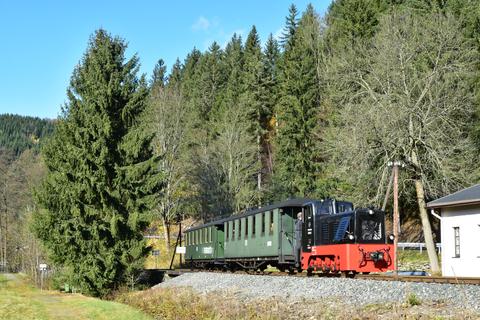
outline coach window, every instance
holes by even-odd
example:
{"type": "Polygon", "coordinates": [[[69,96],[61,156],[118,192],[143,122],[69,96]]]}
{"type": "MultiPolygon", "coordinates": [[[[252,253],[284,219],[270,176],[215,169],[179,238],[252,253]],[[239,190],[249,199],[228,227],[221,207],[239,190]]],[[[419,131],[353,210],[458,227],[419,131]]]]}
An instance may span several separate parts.
{"type": "Polygon", "coordinates": [[[212,227],[210,227],[209,230],[209,241],[211,244],[212,240],[212,227]]]}
{"type": "Polygon", "coordinates": [[[261,235],[263,236],[265,233],[265,223],[266,225],[265,216],[265,212],[262,212],[261,215],[261,235]]]}
{"type": "Polygon", "coordinates": [[[460,256],[460,240],[459,227],[454,227],[454,238],[455,254],[454,258],[459,258],[460,256]]]}
{"type": "Polygon", "coordinates": [[[252,218],[252,238],[255,237],[256,226],[255,219],[256,215],[253,215],[252,218]]]}
{"type": "Polygon", "coordinates": [[[244,219],[239,219],[237,220],[238,222],[238,239],[241,239],[242,231],[242,220],[244,219]]]}
{"type": "Polygon", "coordinates": [[[270,226],[269,230],[270,234],[273,234],[273,230],[274,216],[274,212],[272,211],[270,211],[270,226]]]}
{"type": "Polygon", "coordinates": [[[232,225],[232,240],[235,240],[236,222],[236,220],[232,220],[234,221],[231,221],[232,225]]]}

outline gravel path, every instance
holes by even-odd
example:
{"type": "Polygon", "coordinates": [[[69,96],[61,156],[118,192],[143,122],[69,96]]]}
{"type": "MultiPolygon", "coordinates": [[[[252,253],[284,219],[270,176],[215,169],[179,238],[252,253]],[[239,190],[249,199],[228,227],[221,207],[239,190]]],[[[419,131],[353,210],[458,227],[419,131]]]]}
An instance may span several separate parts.
{"type": "Polygon", "coordinates": [[[226,290],[246,299],[262,297],[268,298],[273,297],[287,298],[293,300],[328,298],[340,300],[348,304],[361,305],[376,303],[393,302],[391,303],[405,302],[408,295],[413,293],[422,301],[440,302],[456,308],[464,308],[480,313],[480,286],[474,285],[460,285],[425,283],[402,282],[392,281],[378,281],[355,279],[333,278],[312,278],[281,276],[268,276],[199,272],[197,273],[187,273],[160,284],[154,287],[167,287],[186,286],[203,293],[226,290]]]}

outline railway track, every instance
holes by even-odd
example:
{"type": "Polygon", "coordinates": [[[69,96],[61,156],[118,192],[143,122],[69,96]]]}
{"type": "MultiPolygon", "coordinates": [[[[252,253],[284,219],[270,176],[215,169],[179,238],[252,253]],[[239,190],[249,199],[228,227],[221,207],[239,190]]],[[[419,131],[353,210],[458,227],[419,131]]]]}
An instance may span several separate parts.
{"type": "MultiPolygon", "coordinates": [[[[358,274],[354,275],[348,275],[348,278],[361,279],[365,280],[388,281],[415,282],[428,283],[459,284],[480,285],[480,278],[466,277],[452,277],[430,276],[403,276],[391,274],[392,275],[380,274],[358,274]]],[[[320,273],[314,273],[309,276],[306,272],[289,274],[288,272],[272,271],[258,272],[236,271],[233,273],[254,275],[277,276],[310,277],[342,277],[342,274],[320,273]]],[[[172,277],[178,276],[184,273],[199,272],[203,272],[224,273],[229,271],[193,269],[195,270],[187,269],[174,269],[172,270],[164,270],[166,274],[172,277]]]]}

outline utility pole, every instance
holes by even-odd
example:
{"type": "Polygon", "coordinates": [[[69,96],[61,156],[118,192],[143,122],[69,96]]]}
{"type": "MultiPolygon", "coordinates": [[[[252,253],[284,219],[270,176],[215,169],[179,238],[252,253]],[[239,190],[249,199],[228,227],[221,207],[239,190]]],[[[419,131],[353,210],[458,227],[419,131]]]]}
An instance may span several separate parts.
{"type": "Polygon", "coordinates": [[[389,162],[387,166],[392,166],[393,186],[394,199],[393,208],[393,223],[394,247],[394,272],[395,276],[398,276],[398,260],[397,256],[398,248],[399,224],[399,217],[398,184],[399,166],[405,166],[399,161],[395,161],[393,162],[389,162]]]}

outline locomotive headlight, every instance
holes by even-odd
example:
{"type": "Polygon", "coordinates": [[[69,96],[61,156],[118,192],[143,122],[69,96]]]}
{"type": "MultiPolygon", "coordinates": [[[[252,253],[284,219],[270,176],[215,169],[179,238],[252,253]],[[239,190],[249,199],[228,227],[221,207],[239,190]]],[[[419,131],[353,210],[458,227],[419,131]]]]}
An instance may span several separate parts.
{"type": "Polygon", "coordinates": [[[390,234],[388,238],[389,238],[390,241],[394,241],[395,237],[393,234],[390,234]]]}
{"type": "Polygon", "coordinates": [[[375,212],[371,209],[368,210],[369,215],[373,215],[374,213],[375,212]]]}
{"type": "Polygon", "coordinates": [[[355,238],[356,237],[352,234],[349,234],[348,237],[348,239],[353,241],[355,238]]]}

